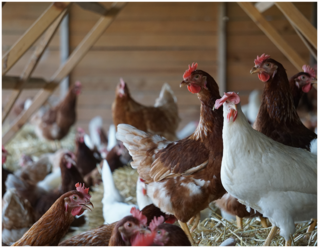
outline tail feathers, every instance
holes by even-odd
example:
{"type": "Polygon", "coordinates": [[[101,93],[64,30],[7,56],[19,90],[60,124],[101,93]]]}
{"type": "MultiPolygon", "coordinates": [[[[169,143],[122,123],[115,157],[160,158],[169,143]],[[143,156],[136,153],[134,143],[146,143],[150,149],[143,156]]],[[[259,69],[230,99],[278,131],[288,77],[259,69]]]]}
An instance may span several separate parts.
{"type": "Polygon", "coordinates": [[[6,184],[5,182],[7,189],[15,189],[18,195],[19,196],[24,198],[28,200],[32,206],[34,206],[39,196],[45,192],[40,188],[38,188],[36,184],[33,184],[18,177],[12,174],[11,174],[7,177],[6,184]]]}
{"type": "Polygon", "coordinates": [[[154,107],[164,106],[166,104],[177,103],[177,99],[174,93],[169,85],[170,84],[165,83],[162,87],[159,97],[156,99],[154,107]]]}
{"type": "Polygon", "coordinates": [[[165,138],[158,135],[150,134],[137,129],[131,125],[123,124],[118,124],[118,131],[116,136],[118,140],[122,141],[124,145],[128,150],[130,154],[133,158],[131,165],[135,169],[140,166],[150,166],[154,160],[153,155],[157,153],[161,149],[165,148],[170,142],[165,139],[165,138]]]}

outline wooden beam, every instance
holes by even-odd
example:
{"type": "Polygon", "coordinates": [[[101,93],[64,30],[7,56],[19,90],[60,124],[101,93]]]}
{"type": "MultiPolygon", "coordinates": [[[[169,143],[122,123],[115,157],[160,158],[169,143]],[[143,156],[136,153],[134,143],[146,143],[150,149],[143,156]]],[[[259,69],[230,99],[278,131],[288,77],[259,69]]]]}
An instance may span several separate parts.
{"type": "Polygon", "coordinates": [[[246,2],[238,2],[238,3],[241,7],[251,18],[256,24],[267,36],[278,48],[288,59],[297,69],[299,71],[301,70],[303,65],[307,64],[295,51],[282,37],[262,15],[253,5],[252,3],[246,2]]]}
{"type": "Polygon", "coordinates": [[[107,9],[104,6],[97,2],[77,2],[75,3],[81,7],[81,8],[86,10],[91,11],[100,15],[105,15],[107,13],[107,9]]]}
{"type": "Polygon", "coordinates": [[[61,13],[70,3],[56,2],[58,3],[52,3],[49,7],[36,21],[24,34],[10,49],[2,58],[2,75],[9,71],[10,69],[19,59],[34,43],[44,32],[61,13]]]}
{"type": "Polygon", "coordinates": [[[26,66],[23,72],[20,77],[20,79],[13,90],[13,91],[9,97],[9,99],[3,110],[2,115],[2,122],[3,124],[5,120],[12,108],[16,100],[17,100],[21,93],[23,85],[27,82],[36,67],[44,52],[51,40],[59,26],[64,17],[67,12],[67,9],[65,9],[49,28],[48,28],[41,41],[37,46],[26,66]]]}
{"type": "Polygon", "coordinates": [[[71,71],[80,61],[90,48],[103,33],[107,27],[109,27],[112,22],[115,18],[119,12],[125,5],[125,3],[121,2],[119,3],[115,3],[109,11],[107,16],[101,17],[97,23],[86,36],[84,39],[73,52],[66,63],[64,63],[52,77],[49,84],[46,85],[35,97],[30,107],[18,116],[17,120],[13,124],[10,128],[4,135],[2,141],[3,145],[7,144],[10,140],[28,120],[35,111],[39,109],[52,93],[59,84],[62,79],[71,72],[71,71]]]}
{"type": "MultiPolygon", "coordinates": [[[[20,78],[21,77],[15,76],[2,76],[2,89],[5,90],[11,90],[16,88],[19,86],[20,78]]],[[[40,89],[44,87],[48,82],[44,79],[42,78],[29,78],[29,80],[23,85],[22,89],[40,89]]]]}
{"type": "Polygon", "coordinates": [[[276,5],[282,12],[291,23],[296,26],[296,27],[304,36],[311,44],[313,46],[317,49],[317,30],[295,6],[293,3],[289,2],[275,2],[276,5]]]}

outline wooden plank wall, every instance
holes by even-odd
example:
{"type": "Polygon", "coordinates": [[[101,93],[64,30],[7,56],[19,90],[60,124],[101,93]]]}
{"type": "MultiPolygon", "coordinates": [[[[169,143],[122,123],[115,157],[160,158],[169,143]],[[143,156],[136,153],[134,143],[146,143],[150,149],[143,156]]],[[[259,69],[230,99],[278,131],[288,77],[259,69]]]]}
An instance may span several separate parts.
{"type": "MultiPolygon", "coordinates": [[[[255,89],[263,90],[263,83],[259,81],[256,74],[252,75],[249,72],[254,65],[254,59],[259,55],[266,53],[284,65],[289,78],[298,72],[297,70],[270,40],[241,8],[237,3],[227,3],[227,15],[229,19],[227,23],[227,90],[239,92],[242,99],[242,105],[248,101],[248,96],[251,91],[255,89]]],[[[308,50],[296,33],[294,29],[289,22],[283,15],[281,11],[274,5],[262,14],[270,23],[308,64],[310,61],[310,54],[308,50]]],[[[313,8],[313,3],[307,2],[300,3],[294,2],[295,5],[309,21],[311,21],[313,8]]]]}
{"type": "MultiPolygon", "coordinates": [[[[217,16],[218,3],[198,2],[177,3],[163,2],[141,3],[128,3],[117,18],[76,67],[70,75],[70,82],[80,80],[84,86],[78,102],[78,120],[77,125],[87,130],[88,121],[98,114],[103,117],[105,129],[112,123],[111,106],[114,99],[115,88],[122,76],[127,83],[135,100],[147,105],[153,105],[164,82],[169,83],[177,97],[180,116],[182,120],[180,128],[192,120],[199,120],[199,102],[196,96],[189,93],[186,88],[179,88],[183,73],[189,63],[198,62],[200,68],[210,73],[213,77],[217,77],[217,16]]],[[[296,70],[292,65],[236,3],[227,3],[227,66],[227,90],[239,91],[242,98],[242,104],[246,103],[249,92],[255,88],[262,89],[263,85],[257,80],[257,76],[248,74],[256,56],[266,52],[283,63],[289,75],[295,74],[296,70]]],[[[40,15],[49,5],[49,3],[17,3],[9,2],[3,8],[3,38],[2,52],[6,51],[40,15]]],[[[70,52],[74,49],[98,20],[99,15],[82,9],[74,3],[71,8],[69,20],[70,26],[70,52]]],[[[278,9],[274,6],[264,13],[268,20],[274,25],[305,60],[309,62],[309,53],[289,23],[278,9]]],[[[33,76],[49,78],[59,66],[60,57],[59,50],[59,31],[53,39],[51,43],[33,76]]],[[[8,75],[19,75],[31,53],[29,52],[9,71],[8,75]]],[[[294,3],[307,18],[311,18],[313,3],[294,3]]],[[[35,94],[36,90],[28,90],[21,95],[20,99],[35,94]]],[[[9,91],[2,91],[3,104],[9,91]]],[[[107,8],[111,3],[103,3],[107,8]]]]}

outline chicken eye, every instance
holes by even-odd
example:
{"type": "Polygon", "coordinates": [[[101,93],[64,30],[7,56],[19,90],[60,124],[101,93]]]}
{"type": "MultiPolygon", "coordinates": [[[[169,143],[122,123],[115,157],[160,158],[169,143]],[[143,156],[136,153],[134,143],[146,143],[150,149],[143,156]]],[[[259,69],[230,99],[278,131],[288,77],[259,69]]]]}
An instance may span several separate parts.
{"type": "Polygon", "coordinates": [[[130,227],[133,225],[130,223],[128,223],[127,226],[130,227]]]}
{"type": "Polygon", "coordinates": [[[76,200],[77,200],[77,196],[73,196],[73,199],[76,200]]]}
{"type": "Polygon", "coordinates": [[[156,232],[159,234],[161,234],[161,231],[159,230],[156,232]]]}
{"type": "Polygon", "coordinates": [[[198,73],[196,76],[195,74],[195,79],[198,79],[199,77],[198,73]]]}
{"type": "Polygon", "coordinates": [[[270,65],[270,63],[266,63],[265,66],[269,67],[270,65]]]}
{"type": "Polygon", "coordinates": [[[304,80],[307,78],[304,76],[302,76],[301,79],[304,80]]]}

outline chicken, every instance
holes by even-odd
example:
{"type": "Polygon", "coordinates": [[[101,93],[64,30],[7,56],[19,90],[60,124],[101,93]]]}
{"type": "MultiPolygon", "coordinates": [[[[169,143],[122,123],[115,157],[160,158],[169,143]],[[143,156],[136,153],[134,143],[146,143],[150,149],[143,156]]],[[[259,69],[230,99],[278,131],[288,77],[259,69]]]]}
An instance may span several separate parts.
{"type": "Polygon", "coordinates": [[[143,131],[152,132],[162,136],[169,140],[176,140],[176,132],[180,119],[178,115],[177,102],[173,92],[168,84],[164,84],[160,93],[160,96],[156,100],[154,107],[146,106],[136,102],[131,96],[127,84],[121,79],[119,84],[116,89],[116,97],[112,107],[113,123],[117,126],[122,123],[125,124],[130,124],[143,131]]]}
{"type": "Polygon", "coordinates": [[[188,239],[186,235],[180,227],[173,225],[164,223],[164,219],[163,216],[161,216],[157,218],[155,217],[152,221],[149,226],[152,232],[153,239],[147,239],[148,236],[145,236],[144,241],[142,236],[142,243],[140,239],[136,239],[132,244],[134,246],[148,246],[152,245],[159,246],[191,246],[191,244],[188,239]]]}
{"type": "Polygon", "coordinates": [[[223,185],[228,192],[248,207],[255,209],[261,213],[270,220],[274,227],[279,227],[281,236],[283,236],[289,245],[291,235],[295,232],[295,222],[300,221],[307,221],[311,218],[316,218],[317,214],[317,156],[303,149],[288,146],[273,140],[262,133],[255,130],[248,124],[241,110],[239,97],[236,93],[230,92],[225,94],[222,98],[216,101],[215,108],[218,108],[224,105],[224,124],[223,131],[224,153],[221,170],[221,177],[223,185]]]}
{"type": "Polygon", "coordinates": [[[78,179],[82,179],[77,176],[80,173],[74,173],[74,169],[72,169],[72,165],[69,164],[74,162],[71,158],[75,156],[70,153],[61,154],[60,162],[62,181],[62,185],[61,189],[58,189],[48,192],[36,184],[29,180],[28,175],[24,178],[20,178],[14,175],[9,175],[6,184],[7,188],[15,188],[19,196],[24,198],[29,201],[34,210],[35,217],[35,221],[39,220],[59,197],[70,190],[69,182],[74,182],[73,178],[78,179]],[[68,172],[68,169],[71,169],[71,172],[68,172]]]}
{"type": "Polygon", "coordinates": [[[103,148],[107,148],[108,144],[108,139],[103,128],[103,122],[102,117],[98,116],[97,116],[90,120],[89,127],[90,137],[93,143],[98,149],[100,152],[103,148]]]}
{"type": "Polygon", "coordinates": [[[76,165],[83,177],[89,173],[96,168],[97,164],[101,163],[101,157],[98,151],[94,150],[91,150],[92,146],[92,144],[87,144],[90,142],[84,142],[89,141],[89,137],[87,136],[82,128],[78,128],[77,130],[76,139],[76,149],[75,153],[76,157],[76,165]],[[85,136],[87,139],[85,140],[85,136]]]}
{"type": "Polygon", "coordinates": [[[305,65],[302,67],[303,71],[304,72],[300,72],[290,78],[289,82],[290,88],[292,92],[294,105],[297,110],[298,106],[301,98],[304,93],[308,93],[312,88],[312,85],[317,82],[317,72],[312,68],[309,66],[305,65]]]}
{"type": "Polygon", "coordinates": [[[35,131],[39,138],[43,138],[49,140],[60,140],[64,138],[68,133],[71,126],[75,123],[76,119],[76,107],[77,97],[81,90],[81,83],[77,81],[73,86],[71,86],[67,94],[63,100],[56,106],[52,108],[50,108],[47,112],[42,115],[39,112],[32,117],[30,122],[36,126],[35,131]]]}
{"type": "Polygon", "coordinates": [[[91,197],[88,193],[89,189],[85,187],[78,183],[75,186],[77,190],[73,190],[66,193],[59,197],[56,201],[44,215],[23,235],[24,236],[12,245],[15,246],[23,246],[27,245],[32,246],[43,246],[50,245],[57,246],[62,237],[64,237],[68,230],[75,217],[82,214],[86,210],[92,210],[89,206],[94,207],[90,201],[90,197],[91,197]]]}
{"type": "Polygon", "coordinates": [[[265,84],[262,96],[262,103],[255,123],[254,124],[254,129],[279,142],[285,145],[302,148],[310,150],[310,142],[318,136],[315,133],[305,127],[300,120],[295,108],[286,72],[283,66],[268,55],[263,54],[255,60],[255,66],[251,69],[250,73],[258,73],[258,78],[265,84]]]}
{"type": "Polygon", "coordinates": [[[23,154],[20,160],[20,162],[21,168],[13,173],[20,178],[26,178],[27,176],[27,179],[34,183],[37,183],[43,180],[51,171],[52,166],[48,156],[46,155],[42,155],[35,163],[33,160],[30,156],[23,154]]]}
{"type": "Polygon", "coordinates": [[[254,123],[257,117],[259,109],[261,104],[260,97],[260,91],[258,90],[253,90],[249,95],[249,101],[247,105],[242,106],[242,110],[249,122],[252,124],[254,123]]]}
{"type": "Polygon", "coordinates": [[[192,241],[187,225],[184,223],[192,218],[196,218],[195,228],[198,223],[200,216],[200,211],[208,207],[210,202],[220,198],[226,192],[221,183],[220,176],[220,170],[223,152],[222,133],[223,120],[222,113],[222,109],[213,111],[213,107],[216,99],[220,98],[219,89],[217,84],[213,78],[207,73],[197,69],[197,64],[193,63],[183,75],[184,81],[182,81],[181,86],[186,85],[191,93],[196,93],[201,102],[200,119],[199,123],[194,133],[190,136],[182,140],[175,142],[168,141],[164,138],[154,134],[146,133],[126,124],[122,124],[118,125],[117,139],[122,141],[133,157],[132,167],[138,170],[139,176],[145,181],[147,194],[155,205],[160,208],[163,212],[174,215],[180,222],[182,228],[192,241]]]}
{"type": "Polygon", "coordinates": [[[2,242],[8,245],[11,245],[22,237],[24,233],[28,231],[35,221],[33,210],[29,202],[23,198],[19,197],[15,189],[8,189],[4,195],[3,199],[2,218],[2,242]]]}
{"type": "Polygon", "coordinates": [[[2,197],[3,197],[6,191],[6,187],[5,182],[7,179],[8,175],[14,173],[9,170],[5,168],[4,167],[3,165],[5,164],[7,157],[9,153],[8,152],[4,147],[3,145],[2,148],[2,197]]]}
{"type": "Polygon", "coordinates": [[[138,210],[133,207],[130,211],[132,215],[126,216],[122,219],[116,222],[107,225],[103,225],[97,228],[93,229],[72,237],[71,238],[60,243],[59,246],[109,246],[130,245],[130,239],[134,240],[136,236],[140,236],[139,233],[149,232],[146,228],[147,222],[146,217],[138,210]],[[125,230],[131,230],[129,234],[126,233],[125,230]],[[111,238],[113,240],[110,242],[111,238]]]}
{"type": "Polygon", "coordinates": [[[123,198],[120,194],[115,186],[112,175],[111,171],[106,160],[103,160],[102,177],[104,189],[103,200],[102,198],[103,210],[104,224],[109,224],[120,220],[126,216],[130,214],[131,208],[136,206],[125,203],[123,198]]]}

